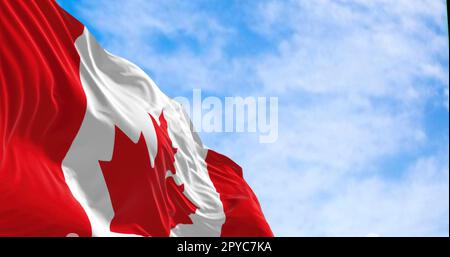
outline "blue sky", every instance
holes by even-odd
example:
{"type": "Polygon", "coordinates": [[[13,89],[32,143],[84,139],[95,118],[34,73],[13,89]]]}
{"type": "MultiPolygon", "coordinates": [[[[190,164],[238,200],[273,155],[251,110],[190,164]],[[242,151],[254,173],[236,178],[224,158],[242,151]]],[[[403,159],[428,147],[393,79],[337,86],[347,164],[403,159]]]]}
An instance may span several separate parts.
{"type": "Polygon", "coordinates": [[[449,56],[447,17],[444,0],[402,1],[377,0],[299,1],[142,1],[78,1],[58,0],[62,7],[83,22],[109,52],[133,61],[146,71],[165,93],[171,96],[191,96],[193,88],[201,88],[206,96],[279,96],[279,139],[273,144],[259,144],[257,135],[250,133],[202,133],[201,137],[206,145],[231,157],[243,167],[245,176],[259,198],[266,216],[276,236],[364,236],[370,234],[386,236],[449,235],[449,56]]]}

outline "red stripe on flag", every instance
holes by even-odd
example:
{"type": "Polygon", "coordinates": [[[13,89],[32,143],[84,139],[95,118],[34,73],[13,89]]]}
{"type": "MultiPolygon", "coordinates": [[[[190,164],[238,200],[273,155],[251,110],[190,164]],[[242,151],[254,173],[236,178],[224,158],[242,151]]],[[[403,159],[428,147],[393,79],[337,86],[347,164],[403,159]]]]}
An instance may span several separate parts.
{"type": "Polygon", "coordinates": [[[1,2],[0,45],[1,60],[0,131],[0,236],[64,236],[71,232],[83,236],[91,235],[90,223],[83,209],[73,196],[65,182],[61,164],[80,127],[86,108],[86,99],[79,77],[79,57],[74,45],[75,39],[83,33],[84,26],[66,13],[53,1],[6,1],[1,2]]]}
{"type": "Polygon", "coordinates": [[[263,214],[259,203],[255,195],[242,176],[242,170],[240,166],[227,157],[209,149],[208,151],[206,161],[209,175],[221,199],[226,217],[225,222],[222,227],[221,236],[229,237],[232,236],[274,236],[263,214]]]}

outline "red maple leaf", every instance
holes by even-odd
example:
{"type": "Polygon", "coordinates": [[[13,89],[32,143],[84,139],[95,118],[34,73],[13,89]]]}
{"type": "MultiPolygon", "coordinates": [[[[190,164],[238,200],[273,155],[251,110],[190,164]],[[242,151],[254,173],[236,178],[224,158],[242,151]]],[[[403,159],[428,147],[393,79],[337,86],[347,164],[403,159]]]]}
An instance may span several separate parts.
{"type": "Polygon", "coordinates": [[[159,119],[160,126],[150,114],[157,138],[157,152],[153,169],[151,166],[150,159],[145,139],[142,132],[137,143],[133,143],[129,137],[116,126],[115,131],[115,139],[113,155],[111,161],[99,161],[108,189],[115,214],[110,225],[110,230],[114,232],[147,236],[169,236],[171,228],[179,224],[192,224],[189,214],[194,213],[197,208],[184,194],[184,184],[178,186],[172,177],[165,177],[169,170],[174,174],[176,173],[174,162],[177,149],[172,147],[172,142],[167,131],[167,123],[162,112],[159,119]]]}

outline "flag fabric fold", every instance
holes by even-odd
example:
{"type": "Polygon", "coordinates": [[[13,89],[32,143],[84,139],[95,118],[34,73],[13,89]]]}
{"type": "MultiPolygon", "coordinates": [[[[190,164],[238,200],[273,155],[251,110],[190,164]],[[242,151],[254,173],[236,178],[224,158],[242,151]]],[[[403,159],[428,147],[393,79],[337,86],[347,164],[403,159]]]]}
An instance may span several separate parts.
{"type": "Polygon", "coordinates": [[[166,96],[140,68],[125,59],[113,55],[102,49],[86,28],[52,1],[22,1],[6,0],[1,3],[0,49],[1,53],[0,142],[0,236],[273,236],[254,193],[243,178],[241,168],[230,159],[206,148],[192,129],[192,124],[180,104],[166,96]]]}

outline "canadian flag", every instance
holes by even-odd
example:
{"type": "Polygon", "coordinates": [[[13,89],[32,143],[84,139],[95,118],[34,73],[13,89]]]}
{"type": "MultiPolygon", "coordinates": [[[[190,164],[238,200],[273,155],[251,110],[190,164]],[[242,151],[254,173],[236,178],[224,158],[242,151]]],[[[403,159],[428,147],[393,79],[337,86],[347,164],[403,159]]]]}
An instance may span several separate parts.
{"type": "Polygon", "coordinates": [[[190,121],[180,105],[165,95],[141,69],[128,61],[110,54],[101,48],[86,28],[51,0],[33,1],[3,0],[1,4],[0,49],[1,53],[0,122],[0,236],[273,236],[256,197],[243,178],[241,168],[227,157],[206,148],[192,130],[190,121]]]}

